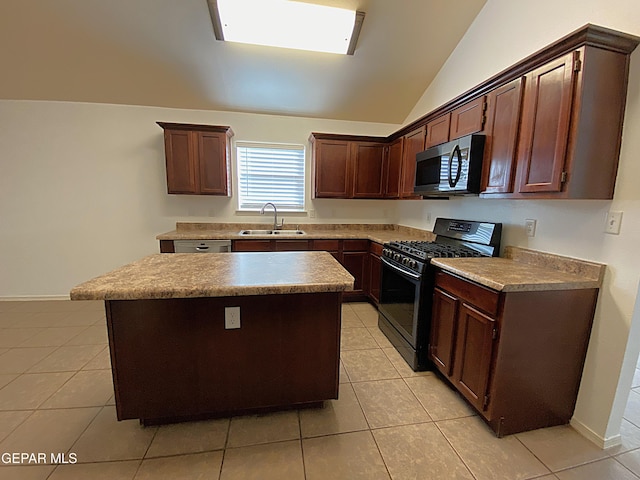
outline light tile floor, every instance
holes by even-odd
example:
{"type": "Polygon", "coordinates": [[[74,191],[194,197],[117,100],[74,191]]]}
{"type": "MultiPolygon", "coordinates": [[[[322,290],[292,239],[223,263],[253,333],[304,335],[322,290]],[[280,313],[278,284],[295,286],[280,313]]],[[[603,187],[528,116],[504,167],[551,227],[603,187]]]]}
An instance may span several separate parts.
{"type": "Polygon", "coordinates": [[[433,373],[413,373],[378,329],[375,308],[363,303],[343,305],[340,400],[327,402],[324,408],[282,412],[144,428],[136,421],[116,422],[104,313],[102,302],[36,301],[32,302],[0,302],[0,454],[22,453],[45,454],[46,463],[26,466],[0,464],[0,480],[43,479],[214,479],[307,480],[344,479],[474,479],[478,480],[555,479],[640,479],[640,368],[634,382],[623,424],[623,445],[603,451],[566,426],[538,430],[498,439],[459,397],[433,373]],[[76,464],[60,464],[62,459],[78,459],[76,464]],[[58,455],[58,465],[51,463],[51,455],[58,455]]]}

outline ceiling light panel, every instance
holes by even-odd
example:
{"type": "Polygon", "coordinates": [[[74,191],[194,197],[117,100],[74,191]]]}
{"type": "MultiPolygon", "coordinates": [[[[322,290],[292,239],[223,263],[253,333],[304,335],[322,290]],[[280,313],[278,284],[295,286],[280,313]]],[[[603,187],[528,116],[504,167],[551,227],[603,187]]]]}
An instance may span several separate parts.
{"type": "Polygon", "coordinates": [[[358,33],[364,14],[344,9],[287,0],[209,0],[214,25],[223,31],[216,31],[216,37],[220,40],[269,46],[343,54],[352,53],[356,43],[352,41],[352,34],[358,33]],[[213,18],[215,12],[219,17],[213,18]]]}

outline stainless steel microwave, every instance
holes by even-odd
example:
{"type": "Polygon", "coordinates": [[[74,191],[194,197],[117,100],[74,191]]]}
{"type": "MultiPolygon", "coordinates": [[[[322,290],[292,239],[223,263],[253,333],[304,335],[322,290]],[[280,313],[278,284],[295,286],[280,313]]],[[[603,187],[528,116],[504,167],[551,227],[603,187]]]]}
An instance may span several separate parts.
{"type": "Polygon", "coordinates": [[[485,136],[474,134],[462,137],[450,142],[444,143],[421,152],[416,155],[416,176],[414,192],[420,195],[431,196],[475,195],[479,193],[485,140],[485,136]]]}

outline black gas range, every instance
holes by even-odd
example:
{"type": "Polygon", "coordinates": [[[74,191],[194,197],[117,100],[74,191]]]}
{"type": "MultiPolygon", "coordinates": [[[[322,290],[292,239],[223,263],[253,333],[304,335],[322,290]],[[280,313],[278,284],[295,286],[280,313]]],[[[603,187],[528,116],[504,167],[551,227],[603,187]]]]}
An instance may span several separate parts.
{"type": "Polygon", "coordinates": [[[437,218],[433,230],[436,235],[435,241],[394,241],[383,245],[381,283],[378,326],[414,370],[428,369],[430,365],[427,359],[433,289],[434,268],[430,264],[431,258],[455,258],[493,256],[498,256],[500,245],[502,225],[497,223],[482,222],[442,218],[437,218]]]}

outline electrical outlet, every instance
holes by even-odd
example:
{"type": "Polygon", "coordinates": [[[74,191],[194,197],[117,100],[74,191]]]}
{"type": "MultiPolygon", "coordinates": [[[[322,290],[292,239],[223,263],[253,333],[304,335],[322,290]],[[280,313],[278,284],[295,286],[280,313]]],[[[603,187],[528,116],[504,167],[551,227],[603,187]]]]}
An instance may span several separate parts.
{"type": "Polygon", "coordinates": [[[316,216],[316,211],[312,209],[313,210],[309,210],[309,217],[311,218],[315,218],[316,216]]]}
{"type": "Polygon", "coordinates": [[[525,227],[526,235],[529,237],[534,237],[535,235],[537,221],[534,219],[526,219],[525,222],[525,227]]]}
{"type": "Polygon", "coordinates": [[[607,216],[605,228],[605,233],[613,234],[617,235],[620,233],[621,223],[623,212],[621,211],[609,211],[607,216]]]}
{"type": "Polygon", "coordinates": [[[240,322],[240,307],[225,307],[225,329],[239,329],[241,325],[240,322]]]}

